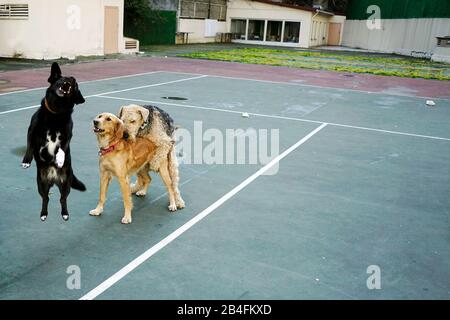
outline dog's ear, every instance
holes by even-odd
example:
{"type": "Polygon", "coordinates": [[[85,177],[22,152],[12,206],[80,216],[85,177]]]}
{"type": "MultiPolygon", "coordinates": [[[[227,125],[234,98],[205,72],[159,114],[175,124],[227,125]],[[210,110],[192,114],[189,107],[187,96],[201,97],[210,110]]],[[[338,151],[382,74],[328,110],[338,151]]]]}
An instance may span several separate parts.
{"type": "Polygon", "coordinates": [[[147,109],[143,107],[140,107],[139,109],[139,113],[140,113],[142,117],[144,122],[146,122],[149,116],[150,111],[147,109]]]}
{"type": "Polygon", "coordinates": [[[121,118],[122,117],[123,109],[124,111],[124,106],[122,106],[119,111],[118,116],[118,118],[121,118]]]}
{"type": "Polygon", "coordinates": [[[122,120],[118,119],[117,120],[115,124],[115,137],[118,141],[119,140],[123,138],[124,138],[124,125],[122,120]]]}
{"type": "Polygon", "coordinates": [[[48,79],[48,82],[51,84],[55,83],[59,78],[61,78],[62,73],[60,68],[57,62],[53,62],[51,67],[51,71],[50,75],[48,79]]]}
{"type": "Polygon", "coordinates": [[[77,104],[81,104],[85,102],[85,100],[77,86],[73,99],[74,99],[74,103],[77,104]]]}

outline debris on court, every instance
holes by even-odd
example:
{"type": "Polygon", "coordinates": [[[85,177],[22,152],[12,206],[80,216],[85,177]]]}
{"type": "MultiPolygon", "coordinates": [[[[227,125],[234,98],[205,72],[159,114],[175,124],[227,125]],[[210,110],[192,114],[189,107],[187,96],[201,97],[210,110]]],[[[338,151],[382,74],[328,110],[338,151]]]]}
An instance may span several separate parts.
{"type": "Polygon", "coordinates": [[[247,118],[249,118],[249,114],[245,112],[243,114],[242,112],[242,117],[247,118]]]}
{"type": "Polygon", "coordinates": [[[427,106],[435,106],[436,105],[434,101],[432,100],[427,100],[426,103],[427,106]]]}

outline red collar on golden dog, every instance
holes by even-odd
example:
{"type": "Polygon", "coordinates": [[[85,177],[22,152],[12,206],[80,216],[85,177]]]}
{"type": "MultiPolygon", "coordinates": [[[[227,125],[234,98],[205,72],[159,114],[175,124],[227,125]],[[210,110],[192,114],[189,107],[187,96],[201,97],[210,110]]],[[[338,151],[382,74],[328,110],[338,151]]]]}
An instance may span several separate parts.
{"type": "Polygon", "coordinates": [[[120,141],[118,141],[105,148],[100,148],[99,152],[98,152],[100,156],[102,156],[113,151],[114,151],[116,146],[120,141]]]}

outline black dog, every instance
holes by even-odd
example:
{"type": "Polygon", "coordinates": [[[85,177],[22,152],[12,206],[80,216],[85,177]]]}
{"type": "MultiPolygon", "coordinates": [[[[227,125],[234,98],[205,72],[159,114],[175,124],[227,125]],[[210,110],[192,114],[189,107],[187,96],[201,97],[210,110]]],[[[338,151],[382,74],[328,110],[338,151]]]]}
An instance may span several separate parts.
{"type": "Polygon", "coordinates": [[[37,167],[37,180],[38,190],[42,198],[42,208],[40,216],[42,221],[46,220],[48,214],[49,190],[55,183],[58,187],[60,192],[61,215],[66,222],[69,218],[69,213],[67,209],[67,198],[72,188],[82,191],[86,190],[85,185],[74,176],[71,165],[70,142],[72,135],[73,122],[71,116],[75,104],[80,104],[85,102],[74,77],[61,77],[61,69],[57,63],[53,63],[51,67],[51,73],[48,79],[50,86],[46,91],[45,97],[41,102],[41,106],[32,117],[27,136],[27,150],[22,162],[22,168],[28,168],[34,156],[37,167]]]}

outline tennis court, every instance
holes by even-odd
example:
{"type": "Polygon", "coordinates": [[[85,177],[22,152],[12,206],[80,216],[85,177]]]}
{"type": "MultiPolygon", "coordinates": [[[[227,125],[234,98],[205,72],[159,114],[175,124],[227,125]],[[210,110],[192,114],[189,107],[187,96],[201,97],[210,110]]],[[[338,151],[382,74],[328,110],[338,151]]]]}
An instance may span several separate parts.
{"type": "Polygon", "coordinates": [[[88,187],[85,193],[71,191],[68,202],[71,219],[64,223],[59,214],[59,194],[56,187],[51,190],[48,220],[43,224],[39,218],[41,200],[36,188],[34,164],[26,171],[20,165],[26,142],[26,132],[30,118],[44,94],[44,88],[0,94],[0,133],[2,137],[0,161],[3,165],[0,198],[2,205],[0,220],[0,299],[446,299],[450,298],[450,129],[450,99],[434,98],[436,107],[427,107],[423,97],[385,92],[372,92],[307,85],[301,83],[250,79],[191,72],[155,71],[80,83],[86,103],[76,107],[73,117],[72,161],[75,174],[88,187]],[[189,163],[181,158],[180,187],[187,208],[171,213],[167,209],[167,195],[161,180],[155,173],[146,198],[134,197],[133,224],[120,224],[123,211],[122,197],[116,180],[112,183],[103,215],[95,218],[87,213],[96,206],[99,190],[97,142],[92,131],[92,119],[101,112],[117,112],[121,106],[132,103],[157,105],[167,111],[181,128],[193,134],[200,122],[204,132],[210,129],[225,133],[227,129],[279,130],[279,153],[266,163],[247,164],[189,163]],[[370,290],[367,284],[369,266],[379,266],[382,288],[370,290]],[[81,289],[67,288],[68,266],[78,266],[81,277],[81,289]],[[266,174],[276,168],[276,174],[266,174]]]}

